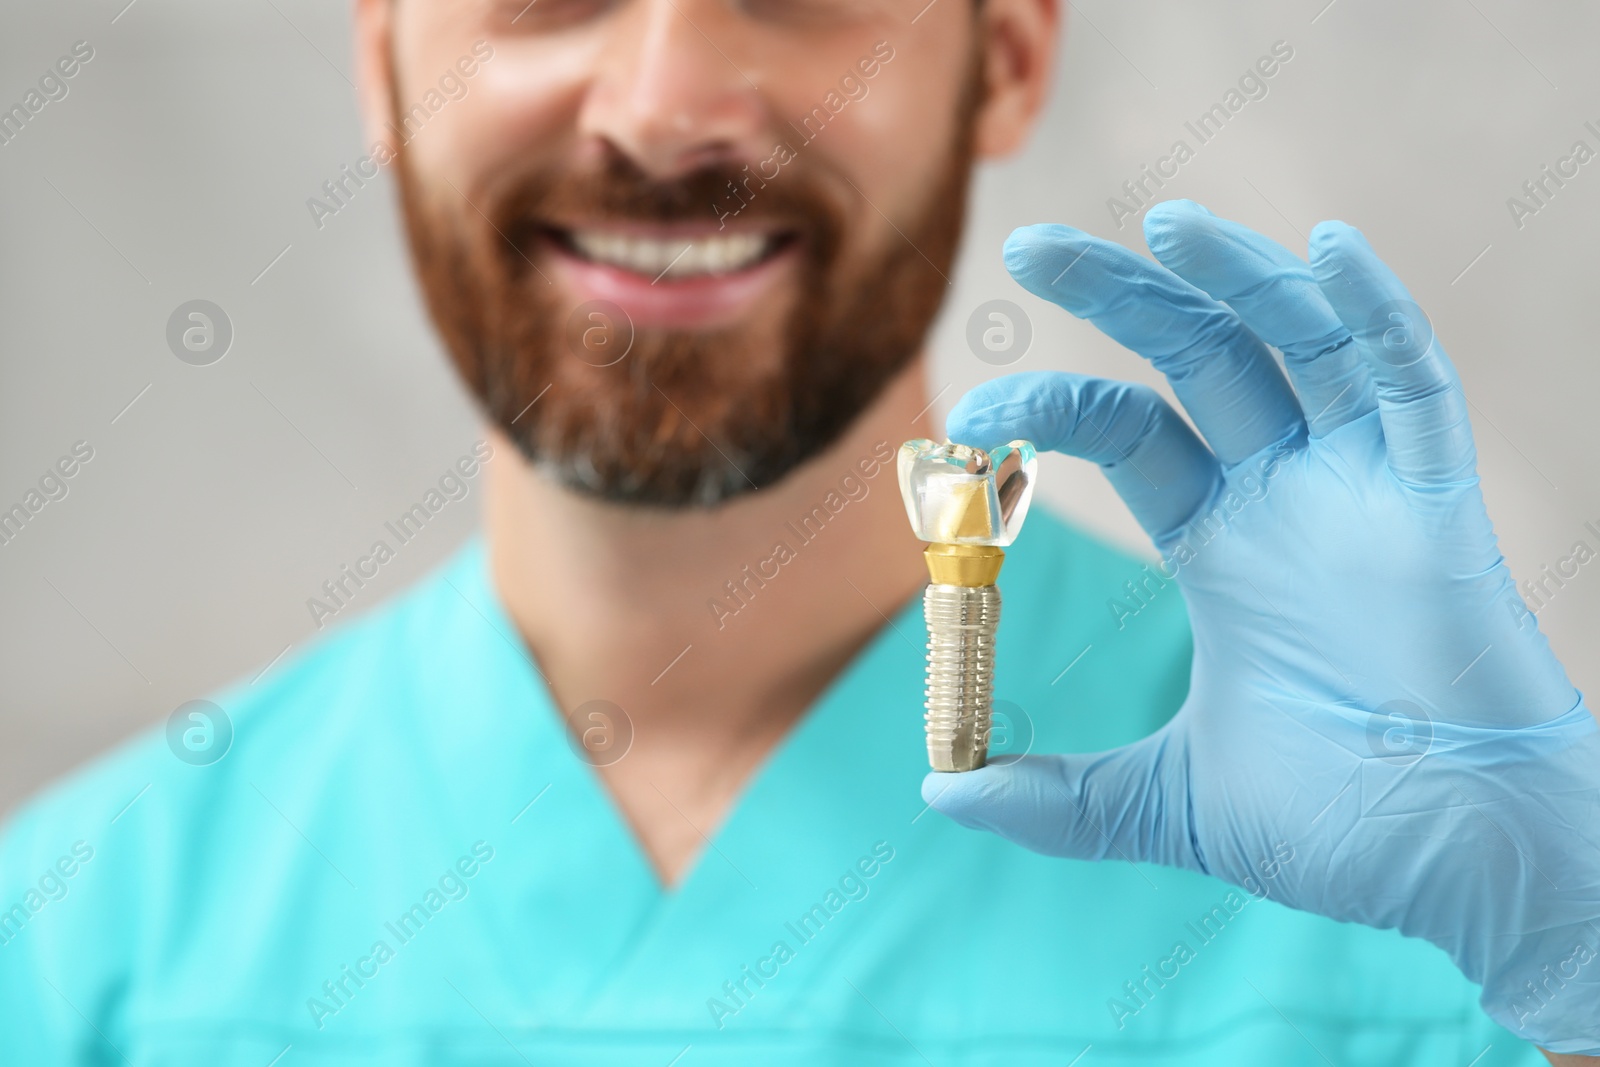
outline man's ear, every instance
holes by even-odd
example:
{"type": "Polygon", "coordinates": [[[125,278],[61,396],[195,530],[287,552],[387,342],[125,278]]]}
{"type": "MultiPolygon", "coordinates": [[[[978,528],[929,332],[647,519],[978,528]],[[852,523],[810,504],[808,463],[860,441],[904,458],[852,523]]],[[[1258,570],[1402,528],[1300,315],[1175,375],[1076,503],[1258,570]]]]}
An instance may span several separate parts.
{"type": "Polygon", "coordinates": [[[1059,0],[978,0],[983,47],[982,98],[975,126],[975,150],[980,159],[1009,155],[1024,142],[1046,100],[1057,51],[1060,27],[1059,0]]]}
{"type": "Polygon", "coordinates": [[[358,98],[367,146],[381,141],[394,147],[389,127],[392,106],[393,0],[354,0],[354,16],[358,98]]]}

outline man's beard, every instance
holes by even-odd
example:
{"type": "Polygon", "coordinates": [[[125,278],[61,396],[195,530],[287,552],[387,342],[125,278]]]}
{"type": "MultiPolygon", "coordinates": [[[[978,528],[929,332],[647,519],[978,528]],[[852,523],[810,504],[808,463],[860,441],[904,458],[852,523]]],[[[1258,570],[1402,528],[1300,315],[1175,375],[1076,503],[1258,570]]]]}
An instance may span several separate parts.
{"type": "MultiPolygon", "coordinates": [[[[490,417],[533,463],[571,489],[614,502],[671,507],[709,506],[770,485],[833,444],[915,356],[942,301],[963,224],[979,80],[970,71],[951,145],[916,214],[874,250],[851,245],[844,206],[863,195],[846,180],[822,181],[803,143],[771,179],[771,166],[713,165],[672,181],[656,181],[613,151],[595,167],[508,174],[468,199],[452,185],[420,176],[404,147],[397,154],[401,199],[414,262],[432,316],[461,374],[490,417]],[[701,223],[735,209],[735,222],[780,228],[796,237],[798,293],[778,321],[700,330],[640,327],[623,357],[610,365],[577,342],[588,322],[535,265],[544,221],[701,223]]],[[[627,324],[613,324],[611,346],[627,342],[627,324]]]]}

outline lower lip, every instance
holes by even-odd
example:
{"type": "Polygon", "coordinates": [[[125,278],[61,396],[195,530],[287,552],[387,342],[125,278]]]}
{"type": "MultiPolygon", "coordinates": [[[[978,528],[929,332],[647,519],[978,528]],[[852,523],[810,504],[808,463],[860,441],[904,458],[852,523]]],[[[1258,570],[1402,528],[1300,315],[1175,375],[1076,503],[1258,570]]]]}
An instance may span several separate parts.
{"type": "Polygon", "coordinates": [[[584,259],[549,237],[541,241],[562,282],[578,303],[594,300],[609,300],[624,309],[635,327],[648,326],[688,328],[711,328],[733,322],[770,291],[784,273],[790,270],[796,253],[793,243],[749,268],[725,274],[656,280],[629,270],[584,259]]]}

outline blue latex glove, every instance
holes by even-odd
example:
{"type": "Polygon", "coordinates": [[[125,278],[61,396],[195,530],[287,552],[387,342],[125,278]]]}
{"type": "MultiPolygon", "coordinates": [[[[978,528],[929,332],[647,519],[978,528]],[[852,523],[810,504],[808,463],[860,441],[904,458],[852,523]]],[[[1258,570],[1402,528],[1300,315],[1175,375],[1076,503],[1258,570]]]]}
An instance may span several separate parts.
{"type": "Polygon", "coordinates": [[[1150,738],[1108,753],[1035,757],[924,781],[924,799],[948,816],[1050,855],[1160,863],[1204,872],[1296,908],[1431,940],[1483,989],[1482,1007],[1505,1027],[1553,1052],[1600,1054],[1600,731],[1518,595],[1501,555],[1480,493],[1465,395],[1420,310],[1356,229],[1331,221],[1313,231],[1308,264],[1271,241],[1186,201],[1150,210],[1145,235],[1158,263],[1063,225],[1018,229],[1005,244],[1006,266],[1022,286],[1095,325],[1164,372],[1206,443],[1155,393],[1145,387],[1060,373],[1023,373],[980,385],[949,416],[950,438],[983,447],[1018,438],[1097,462],[1153,540],[1184,594],[1196,639],[1190,695],[1173,720],[1150,738]],[[1267,346],[1282,352],[1287,379],[1267,346]]]}

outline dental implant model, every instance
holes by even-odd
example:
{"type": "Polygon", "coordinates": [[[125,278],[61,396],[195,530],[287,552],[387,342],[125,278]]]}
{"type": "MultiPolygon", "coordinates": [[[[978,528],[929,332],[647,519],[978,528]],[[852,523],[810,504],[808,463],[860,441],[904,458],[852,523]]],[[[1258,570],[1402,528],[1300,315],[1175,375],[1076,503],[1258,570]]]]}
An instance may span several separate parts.
{"type": "Polygon", "coordinates": [[[1027,441],[1014,441],[989,453],[964,445],[919,439],[902,444],[898,456],[899,484],[914,534],[929,544],[924,553],[931,581],[925,593],[924,610],[928,633],[925,714],[929,763],[935,771],[961,772],[982,767],[987,759],[994,683],[994,648],[1001,601],[995,584],[1008,547],[1018,534],[1030,504],[1037,465],[1035,448],[1027,441]]]}

